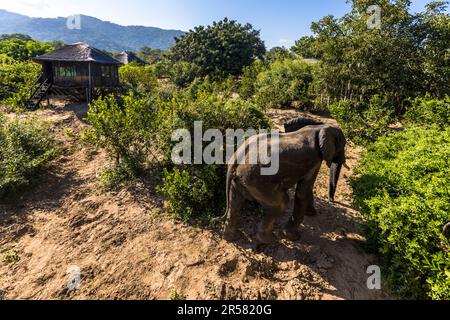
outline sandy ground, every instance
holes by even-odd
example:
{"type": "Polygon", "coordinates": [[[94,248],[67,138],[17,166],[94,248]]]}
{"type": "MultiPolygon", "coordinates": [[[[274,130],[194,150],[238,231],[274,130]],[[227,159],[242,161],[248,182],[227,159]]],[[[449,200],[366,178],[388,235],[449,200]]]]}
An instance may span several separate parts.
{"type": "MultiPolygon", "coordinates": [[[[137,183],[113,192],[101,193],[95,181],[106,162],[106,157],[83,146],[77,138],[87,125],[81,120],[86,111],[85,105],[68,105],[37,111],[39,117],[52,123],[52,127],[66,150],[20,199],[7,199],[0,203],[0,299],[166,299],[177,294],[179,298],[196,299],[389,299],[387,292],[367,290],[367,267],[377,262],[361,248],[365,240],[359,224],[360,214],[351,208],[351,190],[347,183],[353,172],[344,169],[335,204],[326,202],[328,169],[323,167],[315,191],[318,217],[307,217],[302,228],[303,238],[295,243],[282,240],[258,253],[254,252],[248,238],[232,244],[222,240],[219,231],[199,228],[177,222],[164,215],[163,199],[154,191],[159,179],[150,173],[137,183]],[[81,269],[80,289],[71,291],[67,287],[68,271],[73,265],[81,269]]],[[[252,239],[259,217],[247,209],[242,222],[244,232],[252,239]]],[[[271,111],[270,115],[278,126],[288,119],[301,115],[296,111],[271,111]]],[[[356,165],[362,150],[348,146],[348,164],[352,169],[356,165]]],[[[331,119],[311,116],[332,123],[331,119]]]]}

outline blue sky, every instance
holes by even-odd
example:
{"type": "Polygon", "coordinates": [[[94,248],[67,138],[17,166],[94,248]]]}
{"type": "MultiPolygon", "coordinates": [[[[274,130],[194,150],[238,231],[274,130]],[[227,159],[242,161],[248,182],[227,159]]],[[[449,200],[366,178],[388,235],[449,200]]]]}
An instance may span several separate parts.
{"type": "MultiPolygon", "coordinates": [[[[154,26],[169,29],[180,29],[186,31],[197,25],[208,25],[213,21],[227,17],[244,23],[249,21],[256,28],[261,30],[261,34],[268,47],[281,45],[288,46],[292,45],[294,41],[304,35],[310,34],[310,24],[328,14],[340,16],[348,11],[349,5],[343,0],[124,0],[0,0],[0,8],[35,17],[47,17],[68,16],[81,13],[124,25],[137,25],[154,26]]],[[[430,0],[412,0],[412,11],[420,11],[430,0]]]]}

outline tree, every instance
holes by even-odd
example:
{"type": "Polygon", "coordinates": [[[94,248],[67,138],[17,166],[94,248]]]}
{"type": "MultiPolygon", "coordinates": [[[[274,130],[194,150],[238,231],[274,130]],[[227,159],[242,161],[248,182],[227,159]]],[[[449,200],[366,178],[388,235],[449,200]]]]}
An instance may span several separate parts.
{"type": "Polygon", "coordinates": [[[65,46],[65,43],[63,41],[57,40],[52,40],[54,41],[50,41],[49,44],[50,45],[56,50],[61,48],[65,46]]]}
{"type": "Polygon", "coordinates": [[[437,97],[441,98],[446,95],[450,95],[450,48],[449,44],[450,34],[450,15],[445,12],[449,2],[440,1],[428,3],[426,12],[420,14],[418,18],[420,27],[421,36],[424,40],[422,50],[422,63],[424,90],[437,97]]]}
{"type": "Polygon", "coordinates": [[[46,53],[54,49],[52,47],[50,44],[36,41],[32,40],[23,40],[15,38],[10,40],[0,41],[0,54],[5,54],[15,60],[22,61],[27,61],[33,58],[46,53]]]}
{"type": "Polygon", "coordinates": [[[0,36],[0,41],[12,40],[17,39],[27,41],[34,40],[28,35],[17,33],[13,33],[15,34],[4,34],[0,36]]]}
{"type": "Polygon", "coordinates": [[[265,56],[265,60],[270,63],[271,63],[277,60],[283,60],[289,58],[293,58],[293,54],[287,49],[284,47],[273,47],[273,48],[269,50],[265,56]]]}
{"type": "Polygon", "coordinates": [[[260,37],[260,32],[254,29],[251,24],[242,25],[232,20],[225,19],[218,22],[214,22],[212,26],[205,27],[201,26],[195,28],[179,38],[176,38],[176,43],[172,49],[171,57],[174,62],[183,61],[192,63],[198,66],[199,70],[198,76],[215,75],[219,74],[227,76],[241,74],[244,67],[251,65],[256,58],[262,58],[265,53],[265,46],[260,37]]]}
{"type": "Polygon", "coordinates": [[[449,91],[448,43],[450,26],[449,15],[445,13],[445,2],[436,2],[429,5],[427,12],[420,14],[409,13],[410,0],[379,0],[375,1],[359,0],[351,0],[353,10],[339,19],[329,16],[312,24],[315,39],[299,40],[296,47],[302,53],[311,41],[313,50],[321,59],[315,76],[315,87],[322,97],[321,101],[355,100],[369,102],[372,96],[378,94],[387,96],[398,114],[404,112],[405,102],[408,98],[424,94],[429,91],[436,95],[442,96],[449,91]],[[369,15],[366,10],[370,4],[378,4],[381,8],[382,15],[381,28],[368,29],[367,22],[369,15]]]}
{"type": "Polygon", "coordinates": [[[15,109],[19,109],[23,108],[25,103],[29,97],[30,93],[30,89],[41,71],[41,67],[37,64],[30,61],[17,61],[4,54],[0,54],[0,102],[6,106],[11,107],[15,109]]]}
{"type": "Polygon", "coordinates": [[[255,99],[261,106],[273,108],[290,108],[292,104],[295,100],[303,107],[308,105],[309,100],[308,93],[310,84],[312,81],[312,65],[300,60],[285,59],[283,60],[278,60],[271,64],[269,69],[260,73],[257,77],[255,86],[256,88],[256,94],[255,99]]]}
{"type": "Polygon", "coordinates": [[[295,45],[290,50],[297,54],[306,59],[320,59],[320,55],[317,53],[317,49],[315,48],[315,44],[316,40],[314,36],[304,36],[295,42],[295,45]]]}
{"type": "Polygon", "coordinates": [[[164,51],[160,49],[153,49],[147,46],[142,47],[137,54],[138,57],[144,61],[150,64],[153,64],[163,60],[164,56],[164,51]]]}

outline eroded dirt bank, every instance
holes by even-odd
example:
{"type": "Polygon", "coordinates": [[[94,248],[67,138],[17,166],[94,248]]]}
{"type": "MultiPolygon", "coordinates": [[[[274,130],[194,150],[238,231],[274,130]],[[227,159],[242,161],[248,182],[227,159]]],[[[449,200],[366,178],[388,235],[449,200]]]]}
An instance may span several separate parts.
{"type": "MultiPolygon", "coordinates": [[[[66,152],[52,163],[50,170],[39,178],[39,183],[20,199],[8,199],[0,204],[0,277],[0,299],[167,299],[171,291],[189,299],[372,299],[389,298],[385,292],[368,290],[366,268],[377,262],[360,248],[364,238],[358,223],[359,213],[351,208],[351,190],[347,183],[353,172],[344,169],[335,204],[326,202],[328,171],[323,167],[315,191],[318,216],[305,218],[302,240],[295,243],[283,240],[258,254],[252,251],[250,243],[244,239],[235,244],[224,242],[216,231],[205,230],[179,223],[163,215],[163,200],[153,191],[157,182],[150,173],[143,181],[115,192],[99,193],[96,183],[97,176],[106,160],[102,153],[94,153],[82,146],[76,137],[86,125],[81,120],[87,108],[82,105],[70,106],[38,111],[39,117],[51,122],[54,131],[63,142],[66,152]],[[80,267],[82,278],[80,290],[70,293],[67,288],[67,268],[74,265],[80,267]]],[[[269,113],[277,125],[301,113],[296,111],[273,111],[269,113]]],[[[249,213],[243,219],[244,230],[251,238],[259,218],[249,213]]],[[[348,152],[348,165],[354,169],[362,151],[349,145],[348,152]]],[[[314,116],[330,124],[334,120],[314,116]]]]}

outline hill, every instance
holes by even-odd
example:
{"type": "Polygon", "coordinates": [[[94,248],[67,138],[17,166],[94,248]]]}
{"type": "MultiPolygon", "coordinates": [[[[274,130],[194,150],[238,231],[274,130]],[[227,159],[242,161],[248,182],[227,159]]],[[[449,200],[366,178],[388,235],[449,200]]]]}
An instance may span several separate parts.
{"type": "Polygon", "coordinates": [[[46,41],[59,40],[68,43],[84,42],[92,45],[100,49],[112,51],[120,51],[129,50],[136,51],[145,46],[157,49],[167,50],[174,42],[174,37],[181,36],[184,31],[174,30],[166,30],[154,27],[134,26],[123,26],[88,16],[81,15],[81,29],[72,29],[67,28],[67,18],[62,17],[54,18],[34,18],[10,12],[0,9],[0,34],[20,33],[29,35],[37,40],[46,41]]]}

